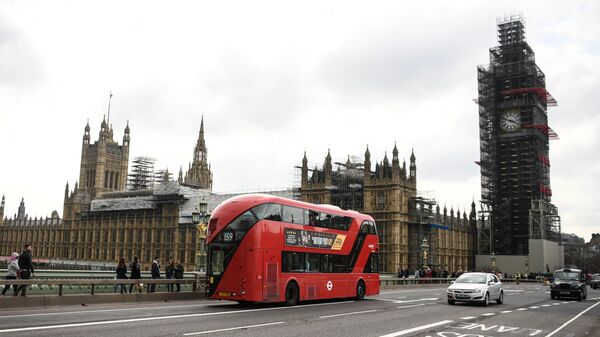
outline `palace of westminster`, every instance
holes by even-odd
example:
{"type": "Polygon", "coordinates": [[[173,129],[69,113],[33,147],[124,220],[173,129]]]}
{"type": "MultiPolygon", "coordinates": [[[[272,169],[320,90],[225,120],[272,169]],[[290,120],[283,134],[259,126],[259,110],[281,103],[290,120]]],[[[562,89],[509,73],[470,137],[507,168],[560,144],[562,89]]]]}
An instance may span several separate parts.
{"type": "MultiPolygon", "coordinates": [[[[187,270],[203,270],[205,227],[196,217],[199,208],[213,209],[232,195],[217,194],[212,192],[213,175],[208,160],[202,120],[192,162],[184,175],[180,168],[177,181],[165,180],[148,189],[127,190],[127,182],[129,161],[130,129],[126,125],[121,145],[114,140],[112,127],[103,119],[97,141],[92,144],[89,123],[84,127],[79,178],[72,189],[67,183],[64,194],[63,218],[55,210],[49,218],[31,218],[26,213],[23,198],[15,216],[10,218],[4,215],[5,199],[3,195],[0,207],[0,257],[9,255],[14,251],[19,252],[23,243],[28,242],[34,246],[34,261],[49,263],[58,262],[62,265],[87,265],[99,268],[114,266],[121,256],[130,261],[134,255],[139,256],[144,268],[148,269],[154,256],[159,256],[162,261],[172,258],[181,260],[187,270]]],[[[333,163],[329,150],[322,167],[309,168],[306,153],[302,161],[300,186],[287,190],[267,192],[313,203],[324,203],[369,214],[376,220],[380,241],[380,268],[382,272],[396,272],[399,268],[414,270],[426,265],[438,270],[472,270],[475,266],[477,227],[475,203],[468,214],[440,208],[434,200],[418,197],[416,158],[412,152],[408,169],[405,163],[400,164],[397,148],[394,144],[391,163],[386,155],[381,162],[372,161],[368,147],[364,155],[364,162],[348,160],[344,163],[333,163]]]]}

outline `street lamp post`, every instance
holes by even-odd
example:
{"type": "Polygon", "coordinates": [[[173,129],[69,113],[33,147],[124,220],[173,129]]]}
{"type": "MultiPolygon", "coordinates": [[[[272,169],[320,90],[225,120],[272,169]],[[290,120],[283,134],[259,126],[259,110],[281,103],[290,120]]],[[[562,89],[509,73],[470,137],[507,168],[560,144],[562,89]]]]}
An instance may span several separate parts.
{"type": "Polygon", "coordinates": [[[422,250],[423,262],[423,270],[425,270],[427,269],[428,261],[428,254],[429,244],[426,238],[424,238],[421,245],[422,250]]]}
{"type": "Polygon", "coordinates": [[[492,253],[490,257],[492,265],[492,271],[495,275],[496,271],[496,257],[494,253],[492,251],[492,253]]]}
{"type": "Polygon", "coordinates": [[[195,264],[198,271],[205,271],[206,261],[206,253],[205,244],[206,236],[207,220],[210,216],[208,209],[208,205],[203,196],[198,205],[192,213],[192,219],[193,223],[197,226],[197,233],[199,248],[197,245],[196,258],[195,264]]]}

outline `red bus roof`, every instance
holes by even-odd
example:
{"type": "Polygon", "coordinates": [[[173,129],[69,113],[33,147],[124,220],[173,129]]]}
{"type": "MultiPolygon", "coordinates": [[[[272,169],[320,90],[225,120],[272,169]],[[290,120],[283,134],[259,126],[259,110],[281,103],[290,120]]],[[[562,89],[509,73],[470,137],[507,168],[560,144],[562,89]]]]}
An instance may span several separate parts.
{"type": "Polygon", "coordinates": [[[206,240],[213,239],[211,237],[220,232],[222,228],[244,212],[258,205],[268,203],[274,203],[327,213],[334,215],[346,216],[361,220],[365,220],[374,221],[371,216],[351,210],[343,210],[339,207],[327,204],[314,204],[296,200],[281,197],[265,194],[246,194],[233,197],[224,201],[213,211],[209,225],[212,225],[213,219],[218,219],[216,226],[211,232],[206,240]]]}

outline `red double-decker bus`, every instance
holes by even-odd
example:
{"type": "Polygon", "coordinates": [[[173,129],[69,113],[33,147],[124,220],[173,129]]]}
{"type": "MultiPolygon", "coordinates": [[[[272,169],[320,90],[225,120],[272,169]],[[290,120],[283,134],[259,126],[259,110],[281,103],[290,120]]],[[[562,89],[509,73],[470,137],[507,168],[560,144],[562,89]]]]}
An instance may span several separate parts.
{"type": "Polygon", "coordinates": [[[229,199],[217,207],[212,214],[207,231],[207,281],[206,294],[208,298],[232,300],[243,302],[284,302],[288,305],[296,305],[299,301],[351,297],[363,299],[365,295],[379,295],[378,253],[379,246],[375,223],[372,217],[353,211],[345,211],[330,205],[317,205],[269,195],[243,195],[229,199]]]}

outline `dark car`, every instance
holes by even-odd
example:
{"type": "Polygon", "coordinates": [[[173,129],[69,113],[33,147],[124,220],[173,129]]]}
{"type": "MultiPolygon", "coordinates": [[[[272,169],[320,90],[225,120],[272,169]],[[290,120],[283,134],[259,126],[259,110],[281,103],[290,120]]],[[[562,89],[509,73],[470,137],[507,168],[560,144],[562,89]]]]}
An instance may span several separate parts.
{"type": "Polygon", "coordinates": [[[596,289],[599,287],[600,287],[600,274],[594,274],[591,279],[590,284],[591,288],[596,289]]]}
{"type": "Polygon", "coordinates": [[[580,269],[564,268],[564,269],[555,270],[553,283],[551,285],[551,299],[559,299],[562,297],[575,297],[579,302],[587,298],[587,287],[585,281],[585,275],[580,269]]]}

